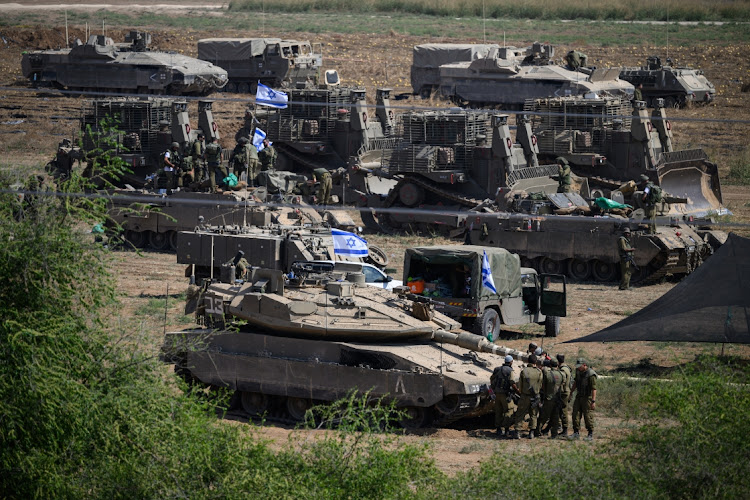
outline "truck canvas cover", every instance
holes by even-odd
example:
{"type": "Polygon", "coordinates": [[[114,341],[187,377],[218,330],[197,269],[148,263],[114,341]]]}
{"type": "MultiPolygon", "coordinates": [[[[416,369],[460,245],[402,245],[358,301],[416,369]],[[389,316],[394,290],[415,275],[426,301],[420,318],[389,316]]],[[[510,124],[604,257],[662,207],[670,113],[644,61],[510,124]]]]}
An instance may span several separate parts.
{"type": "Polygon", "coordinates": [[[405,253],[404,272],[405,277],[409,276],[411,261],[420,261],[438,265],[466,264],[471,268],[472,296],[481,299],[502,297],[500,298],[515,297],[521,295],[521,284],[520,261],[519,256],[501,248],[487,248],[471,245],[452,245],[448,246],[441,246],[408,248],[405,253]],[[484,250],[487,252],[494,283],[498,293],[494,294],[488,289],[482,285],[482,262],[484,250]]]}
{"type": "Polygon", "coordinates": [[[243,60],[262,55],[267,45],[281,43],[281,38],[212,38],[198,40],[198,58],[206,61],[223,60],[243,60]]]}
{"type": "Polygon", "coordinates": [[[424,86],[439,86],[439,67],[444,64],[474,60],[486,57],[492,48],[500,48],[495,44],[459,44],[436,43],[413,46],[413,60],[411,70],[411,81],[413,89],[417,92],[424,86]]]}

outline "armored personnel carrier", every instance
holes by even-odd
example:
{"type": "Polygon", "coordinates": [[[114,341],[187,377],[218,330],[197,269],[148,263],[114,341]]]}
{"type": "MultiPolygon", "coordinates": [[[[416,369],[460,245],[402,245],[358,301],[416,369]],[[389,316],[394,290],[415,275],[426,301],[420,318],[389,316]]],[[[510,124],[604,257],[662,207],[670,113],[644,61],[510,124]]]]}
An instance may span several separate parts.
{"type": "Polygon", "coordinates": [[[530,47],[519,49],[512,47],[491,48],[486,56],[469,61],[447,63],[440,66],[439,94],[463,106],[486,107],[498,106],[510,110],[521,110],[526,99],[556,96],[579,95],[598,95],[605,94],[632,96],[634,89],[630,83],[619,79],[619,69],[593,69],[581,67],[575,70],[553,63],[554,47],[548,44],[535,43],[530,47]]]}
{"type": "Polygon", "coordinates": [[[617,190],[628,193],[640,182],[640,175],[646,175],[670,195],[668,213],[677,216],[702,216],[723,211],[718,169],[702,149],[677,151],[674,145],[671,122],[667,119],[662,99],[655,99],[651,115],[641,102],[632,107],[629,100],[617,97],[584,98],[579,96],[528,100],[525,109],[531,120],[541,159],[551,160],[561,156],[568,160],[574,173],[587,178],[594,198],[617,190]],[[634,180],[630,188],[619,188],[634,180]]]}
{"type": "Polygon", "coordinates": [[[35,85],[48,85],[78,91],[108,91],[120,93],[156,94],[205,96],[225,86],[227,82],[227,71],[208,62],[171,52],[152,51],[148,49],[151,39],[151,35],[132,30],[126,37],[125,43],[115,43],[111,38],[101,35],[91,35],[85,44],[77,40],[71,48],[27,52],[22,56],[22,74],[35,85]]]}
{"type": "Polygon", "coordinates": [[[299,266],[287,277],[279,270],[252,269],[246,281],[240,284],[211,283],[190,291],[186,313],[195,310],[201,328],[167,334],[163,350],[165,361],[175,364],[175,370],[190,381],[237,391],[235,401],[250,417],[263,416],[270,421],[301,422],[310,406],[340,399],[352,391],[392,401],[408,415],[400,424],[409,428],[445,425],[461,418],[481,415],[492,411],[493,404],[485,387],[494,368],[501,365],[505,354],[527,361],[525,354],[498,346],[477,335],[457,331],[458,323],[435,311],[429,302],[411,300],[404,295],[362,286],[362,276],[337,274],[333,272],[309,272],[299,266]]]}
{"type": "Polygon", "coordinates": [[[713,101],[716,92],[713,84],[706,79],[701,70],[687,67],[671,66],[671,60],[667,58],[667,64],[663,65],[659,56],[649,56],[645,66],[621,68],[619,78],[631,83],[636,87],[642,84],[642,96],[649,107],[654,105],[656,99],[663,99],[664,106],[668,108],[682,107],[692,104],[707,104],[713,101]]]}
{"type": "Polygon", "coordinates": [[[258,82],[274,88],[296,88],[314,85],[317,81],[322,64],[322,52],[320,43],[312,44],[308,41],[284,40],[277,38],[212,38],[198,40],[198,58],[212,63],[226,70],[228,75],[228,82],[224,90],[228,92],[255,93],[258,82]]]}

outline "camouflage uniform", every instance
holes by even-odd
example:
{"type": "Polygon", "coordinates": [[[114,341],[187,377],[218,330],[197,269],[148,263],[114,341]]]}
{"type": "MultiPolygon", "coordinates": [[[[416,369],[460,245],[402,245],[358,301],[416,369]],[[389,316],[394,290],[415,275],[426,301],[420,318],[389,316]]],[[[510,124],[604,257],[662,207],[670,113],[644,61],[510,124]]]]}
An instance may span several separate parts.
{"type": "Polygon", "coordinates": [[[631,274],[632,274],[630,258],[629,257],[634,251],[629,240],[630,232],[626,231],[618,240],[618,249],[620,258],[621,280],[619,288],[621,290],[627,290],[629,289],[631,274]]]}
{"type": "Polygon", "coordinates": [[[327,169],[319,168],[313,171],[316,180],[319,184],[317,192],[317,198],[318,204],[329,205],[332,186],[332,181],[330,173],[327,169]]]}
{"type": "Polygon", "coordinates": [[[512,398],[513,388],[515,381],[513,377],[512,362],[506,362],[503,366],[495,368],[490,380],[490,384],[496,396],[495,403],[495,425],[499,434],[503,428],[506,434],[513,423],[512,415],[516,406],[512,398]]]}
{"type": "Polygon", "coordinates": [[[536,366],[533,361],[522,371],[519,382],[519,390],[521,395],[515,415],[514,427],[517,433],[519,426],[527,414],[530,416],[529,429],[529,434],[532,438],[537,425],[537,420],[539,412],[538,404],[539,400],[539,395],[542,384],[542,371],[536,366]]]}
{"type": "Polygon", "coordinates": [[[558,164],[558,174],[557,178],[558,182],[558,186],[557,193],[567,193],[571,192],[571,170],[569,165],[567,161],[563,158],[558,158],[557,162],[558,164]]]}
{"type": "Polygon", "coordinates": [[[277,153],[273,147],[274,146],[270,145],[266,145],[264,149],[258,153],[261,165],[261,171],[273,171],[275,168],[275,164],[277,157],[277,153]]]}
{"type": "Polygon", "coordinates": [[[562,375],[557,367],[553,367],[545,366],[542,370],[543,375],[542,392],[542,398],[543,404],[537,426],[537,434],[541,434],[541,429],[549,422],[551,431],[553,436],[557,436],[559,421],[558,423],[557,405],[560,395],[560,391],[562,380],[562,375]]]}
{"type": "Polygon", "coordinates": [[[643,101],[643,97],[641,87],[641,85],[637,86],[634,91],[634,97],[633,95],[634,101],[643,101]]]}
{"type": "Polygon", "coordinates": [[[257,148],[246,138],[241,138],[239,143],[236,145],[232,155],[232,163],[234,172],[239,180],[243,172],[247,171],[247,176],[248,184],[252,184],[258,172],[258,155],[257,148]]]}
{"type": "Polygon", "coordinates": [[[648,234],[656,234],[656,226],[655,222],[656,208],[656,203],[653,199],[653,193],[655,186],[651,181],[648,181],[644,191],[644,196],[643,200],[645,204],[644,208],[645,216],[649,221],[648,228],[648,234]]]}
{"type": "Polygon", "coordinates": [[[205,145],[204,140],[198,139],[192,144],[191,153],[192,161],[194,170],[195,180],[199,183],[206,179],[207,176],[205,170],[205,145]]]}
{"type": "Polygon", "coordinates": [[[569,421],[568,416],[568,408],[571,392],[571,382],[572,372],[570,366],[564,363],[559,363],[559,369],[562,376],[558,409],[559,420],[560,420],[562,427],[562,434],[567,435],[569,421]]]}
{"type": "Polygon", "coordinates": [[[572,415],[574,436],[577,437],[580,429],[580,425],[581,415],[583,415],[585,426],[591,437],[593,435],[594,427],[594,415],[590,405],[594,403],[593,392],[596,388],[596,381],[597,375],[594,370],[589,367],[582,371],[577,368],[583,360],[579,360],[575,374],[574,390],[576,391],[576,397],[574,401],[572,415]]]}
{"type": "Polygon", "coordinates": [[[216,192],[217,188],[216,175],[219,174],[221,182],[227,175],[226,169],[221,164],[221,157],[222,151],[220,145],[212,141],[206,147],[206,157],[209,174],[210,186],[212,192],[216,192]]]}

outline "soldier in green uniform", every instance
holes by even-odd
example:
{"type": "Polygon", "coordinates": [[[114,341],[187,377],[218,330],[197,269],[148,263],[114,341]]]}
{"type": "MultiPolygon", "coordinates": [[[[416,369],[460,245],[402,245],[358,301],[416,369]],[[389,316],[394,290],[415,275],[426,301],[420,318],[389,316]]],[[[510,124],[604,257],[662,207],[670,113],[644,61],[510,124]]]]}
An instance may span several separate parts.
{"type": "Polygon", "coordinates": [[[621,290],[628,290],[629,288],[631,275],[632,274],[631,265],[632,255],[635,250],[632,246],[630,241],[631,231],[629,227],[624,227],[623,234],[618,240],[618,249],[620,258],[621,280],[619,288],[621,290]]]}
{"type": "Polygon", "coordinates": [[[540,436],[546,434],[547,430],[543,431],[544,426],[549,422],[549,425],[547,429],[551,430],[552,437],[556,437],[559,425],[557,411],[557,405],[560,395],[560,391],[562,380],[562,375],[559,370],[557,361],[544,359],[542,373],[543,377],[542,388],[541,392],[542,406],[536,429],[536,434],[540,436]]]}
{"type": "Polygon", "coordinates": [[[326,205],[330,204],[330,200],[332,185],[332,179],[329,171],[324,168],[318,168],[313,171],[314,179],[318,184],[319,182],[317,193],[317,200],[318,204],[326,205]]]}
{"type": "Polygon", "coordinates": [[[567,193],[571,192],[571,170],[568,162],[564,157],[559,157],[555,160],[558,165],[558,174],[556,178],[558,181],[558,186],[557,193],[567,193]]]}
{"type": "Polygon", "coordinates": [[[190,151],[193,165],[195,180],[199,183],[203,182],[207,177],[205,162],[205,141],[203,132],[198,132],[196,141],[193,143],[190,151]]]}
{"type": "Polygon", "coordinates": [[[584,358],[578,358],[576,365],[575,379],[571,391],[576,391],[576,397],[574,401],[572,414],[573,426],[573,431],[572,439],[578,439],[579,435],[581,415],[583,415],[585,425],[588,432],[587,440],[593,440],[594,424],[594,415],[596,396],[596,381],[597,375],[594,370],[588,367],[584,358]]]}
{"type": "Polygon", "coordinates": [[[562,429],[558,436],[566,439],[568,432],[568,425],[569,421],[568,416],[568,408],[571,392],[571,385],[572,371],[569,365],[565,363],[565,354],[557,354],[556,357],[559,364],[559,368],[562,378],[558,408],[559,420],[562,426],[562,429]]]}
{"type": "Polygon", "coordinates": [[[239,180],[243,172],[247,172],[247,180],[249,185],[252,185],[258,171],[258,155],[257,148],[251,143],[247,137],[241,137],[233,151],[230,161],[233,167],[233,171],[239,180]]]}
{"type": "Polygon", "coordinates": [[[217,192],[217,187],[216,176],[218,175],[221,182],[227,175],[226,169],[221,164],[221,159],[222,151],[220,145],[216,142],[215,137],[211,136],[209,139],[209,143],[206,147],[206,158],[209,176],[211,192],[217,192]]]}
{"type": "Polygon", "coordinates": [[[648,176],[641,174],[641,178],[646,184],[642,198],[644,206],[645,217],[649,220],[648,230],[648,234],[656,234],[656,226],[655,222],[656,206],[661,200],[661,188],[657,186],[649,180],[648,176]]]}
{"type": "Polygon", "coordinates": [[[574,71],[578,70],[578,68],[587,66],[587,55],[579,51],[571,50],[565,55],[565,60],[570,69],[574,71]]]}
{"type": "Polygon", "coordinates": [[[643,97],[642,92],[643,85],[642,84],[638,84],[634,91],[634,95],[633,97],[634,101],[643,101],[643,97]]]}
{"type": "Polygon", "coordinates": [[[513,370],[512,368],[513,356],[507,355],[503,366],[494,369],[490,380],[490,386],[495,394],[495,423],[498,437],[507,437],[510,432],[510,428],[513,422],[512,416],[516,406],[513,397],[518,391],[513,375],[513,370]]]}
{"type": "Polygon", "coordinates": [[[273,171],[275,168],[275,164],[277,157],[277,153],[273,147],[266,138],[263,141],[264,148],[258,153],[261,165],[261,171],[273,171]]]}
{"type": "Polygon", "coordinates": [[[182,161],[182,159],[179,153],[179,143],[173,141],[170,148],[162,156],[163,169],[165,174],[167,183],[166,188],[171,190],[176,188],[177,184],[175,178],[176,176],[180,176],[182,161]]]}
{"type": "Polygon", "coordinates": [[[529,356],[529,364],[525,367],[520,376],[519,385],[520,398],[515,416],[513,438],[519,438],[518,428],[528,413],[530,417],[528,438],[533,440],[536,427],[539,410],[539,396],[542,384],[542,372],[537,365],[537,356],[533,354],[529,356]]]}
{"type": "Polygon", "coordinates": [[[250,267],[249,263],[244,257],[244,251],[239,250],[233,259],[226,263],[226,265],[233,265],[235,268],[235,279],[244,279],[248,270],[250,267]]]}

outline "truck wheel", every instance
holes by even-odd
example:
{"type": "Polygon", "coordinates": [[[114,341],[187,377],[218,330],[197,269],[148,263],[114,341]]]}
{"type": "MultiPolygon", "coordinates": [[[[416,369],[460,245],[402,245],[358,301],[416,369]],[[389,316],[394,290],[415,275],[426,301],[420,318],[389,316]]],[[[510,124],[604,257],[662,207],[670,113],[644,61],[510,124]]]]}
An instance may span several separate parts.
{"type": "Polygon", "coordinates": [[[371,263],[377,267],[382,269],[388,264],[389,260],[387,254],[383,250],[378,247],[374,245],[370,245],[368,255],[366,261],[371,263]]]}
{"type": "Polygon", "coordinates": [[[498,338],[500,331],[500,325],[501,321],[498,313],[495,309],[487,308],[481,316],[476,321],[476,333],[486,338],[491,342],[493,342],[498,338]]]}
{"type": "Polygon", "coordinates": [[[556,316],[547,316],[545,320],[545,335],[549,337],[557,337],[559,333],[560,329],[560,318],[556,316]]]}

